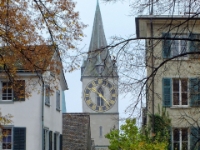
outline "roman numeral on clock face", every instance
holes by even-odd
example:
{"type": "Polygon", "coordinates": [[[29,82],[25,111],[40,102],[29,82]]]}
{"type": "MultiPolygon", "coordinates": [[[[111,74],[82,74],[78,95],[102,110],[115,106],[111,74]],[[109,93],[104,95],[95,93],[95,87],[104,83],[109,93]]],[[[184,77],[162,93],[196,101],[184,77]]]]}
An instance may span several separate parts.
{"type": "Polygon", "coordinates": [[[110,100],[109,103],[113,104],[111,105],[115,104],[115,101],[114,100],[110,100]]]}
{"type": "Polygon", "coordinates": [[[87,105],[90,105],[92,102],[90,99],[86,101],[87,105]]]}

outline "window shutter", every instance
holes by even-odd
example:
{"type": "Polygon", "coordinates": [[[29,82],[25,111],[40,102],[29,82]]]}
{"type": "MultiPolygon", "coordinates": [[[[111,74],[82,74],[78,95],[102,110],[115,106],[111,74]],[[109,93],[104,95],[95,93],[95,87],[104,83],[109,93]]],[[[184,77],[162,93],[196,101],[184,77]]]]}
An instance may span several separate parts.
{"type": "Polygon", "coordinates": [[[44,128],[43,130],[43,135],[44,139],[43,150],[45,150],[46,142],[46,132],[44,128]]]}
{"type": "Polygon", "coordinates": [[[200,145],[198,143],[200,137],[199,128],[195,127],[191,127],[190,130],[190,149],[192,150],[196,149],[200,149],[200,145]]]}
{"type": "Polygon", "coordinates": [[[163,39],[164,37],[163,44],[163,48],[162,55],[163,53],[163,58],[170,58],[171,56],[171,40],[167,40],[166,38],[170,38],[171,36],[171,34],[169,33],[163,33],[162,36],[163,39]]]}
{"type": "Polygon", "coordinates": [[[55,144],[57,144],[56,137],[56,133],[54,133],[54,150],[57,150],[56,147],[57,149],[57,145],[55,144]]]}
{"type": "Polygon", "coordinates": [[[60,150],[62,150],[62,145],[63,147],[62,142],[62,134],[60,134],[60,150]]]}
{"type": "Polygon", "coordinates": [[[170,97],[172,97],[171,90],[171,78],[164,78],[163,81],[162,85],[163,83],[163,106],[166,107],[170,107],[171,105],[172,98],[170,97]]]}
{"type": "MultiPolygon", "coordinates": [[[[195,42],[194,41],[190,41],[189,48],[190,52],[195,52],[195,42]]],[[[195,35],[196,34],[190,33],[189,37],[191,38],[189,39],[195,39],[195,35]]]]}
{"type": "Polygon", "coordinates": [[[13,150],[26,150],[26,128],[14,128],[14,133],[13,131],[14,136],[13,140],[14,142],[13,146],[13,150]]]}
{"type": "MultiPolygon", "coordinates": [[[[200,43],[197,41],[190,41],[189,44],[189,48],[190,52],[195,52],[200,51],[200,43]]],[[[198,34],[190,33],[189,37],[191,38],[189,39],[200,39],[200,34],[198,34]]],[[[200,57],[199,54],[191,54],[190,57],[193,58],[199,58],[200,57]]]]}
{"type": "Polygon", "coordinates": [[[199,106],[200,104],[200,97],[199,88],[200,82],[198,78],[191,78],[189,83],[190,85],[189,84],[190,92],[190,106],[199,106]]]}
{"type": "Polygon", "coordinates": [[[169,141],[168,150],[172,150],[172,128],[170,126],[168,130],[169,132],[169,141]]]}
{"type": "Polygon", "coordinates": [[[52,150],[52,131],[49,131],[49,150],[52,150]]]}
{"type": "Polygon", "coordinates": [[[13,92],[14,92],[14,101],[25,101],[25,80],[20,80],[16,81],[16,86],[13,92]]]}

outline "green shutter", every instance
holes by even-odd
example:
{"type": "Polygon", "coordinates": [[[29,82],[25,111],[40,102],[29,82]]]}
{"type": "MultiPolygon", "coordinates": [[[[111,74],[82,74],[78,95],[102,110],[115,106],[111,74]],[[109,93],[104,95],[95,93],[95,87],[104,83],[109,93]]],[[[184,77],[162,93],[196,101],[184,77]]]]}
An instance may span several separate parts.
{"type": "Polygon", "coordinates": [[[200,87],[199,89],[200,81],[198,78],[192,78],[189,80],[189,84],[191,84],[189,86],[190,90],[189,88],[190,94],[190,106],[199,106],[200,104],[200,90],[199,92],[200,87]]]}
{"type": "Polygon", "coordinates": [[[49,150],[52,150],[52,131],[49,131],[49,150]]]}
{"type": "Polygon", "coordinates": [[[62,142],[62,134],[60,134],[60,150],[62,150],[62,145],[63,147],[62,142]]]}
{"type": "Polygon", "coordinates": [[[162,52],[163,58],[170,58],[171,56],[171,40],[166,39],[166,38],[170,38],[171,36],[171,34],[169,33],[163,33],[162,36],[163,39],[164,37],[163,42],[163,51],[162,52]]]}
{"type": "Polygon", "coordinates": [[[14,130],[13,133],[14,137],[13,138],[14,145],[13,143],[13,150],[26,150],[26,128],[16,128],[16,127],[12,130],[14,130]]]}
{"type": "Polygon", "coordinates": [[[195,127],[191,127],[190,130],[190,149],[193,150],[199,150],[200,148],[199,142],[200,138],[199,128],[195,127]]]}
{"type": "Polygon", "coordinates": [[[171,96],[172,98],[171,86],[172,82],[171,84],[171,78],[163,78],[163,84],[162,82],[163,86],[163,98],[162,96],[163,100],[163,106],[166,107],[170,107],[172,102],[171,103],[172,99],[171,96]]]}

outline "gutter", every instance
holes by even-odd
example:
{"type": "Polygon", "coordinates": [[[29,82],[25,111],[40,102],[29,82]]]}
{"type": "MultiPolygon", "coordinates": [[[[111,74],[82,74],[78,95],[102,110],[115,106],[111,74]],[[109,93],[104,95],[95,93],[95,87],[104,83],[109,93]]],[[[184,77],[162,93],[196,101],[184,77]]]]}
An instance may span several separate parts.
{"type": "Polygon", "coordinates": [[[40,150],[43,150],[44,146],[44,130],[43,132],[44,126],[44,81],[42,84],[42,114],[41,119],[42,123],[41,121],[42,127],[41,131],[42,129],[42,149],[40,150]]]}

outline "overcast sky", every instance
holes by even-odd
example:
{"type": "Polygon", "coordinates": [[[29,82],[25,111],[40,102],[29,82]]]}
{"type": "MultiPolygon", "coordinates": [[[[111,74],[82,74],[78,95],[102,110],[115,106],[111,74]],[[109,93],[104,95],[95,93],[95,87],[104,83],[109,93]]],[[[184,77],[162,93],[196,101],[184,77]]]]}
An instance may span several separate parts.
{"type": "MultiPolygon", "coordinates": [[[[107,41],[107,43],[110,43],[112,35],[113,36],[121,36],[125,38],[131,34],[135,34],[135,26],[134,17],[130,17],[129,15],[130,13],[129,2],[128,0],[122,3],[121,2],[115,3],[105,3],[100,0],[99,2],[101,11],[104,28],[105,33],[107,41]]],[[[82,90],[82,84],[80,80],[80,76],[81,76],[80,70],[70,73],[66,73],[66,78],[68,83],[69,89],[69,90],[65,92],[66,102],[67,112],[82,112],[82,100],[81,96],[82,90]]],[[[96,0],[76,0],[77,4],[76,9],[80,14],[80,18],[83,23],[88,25],[88,27],[83,31],[86,36],[80,44],[79,48],[85,47],[84,48],[85,51],[88,51],[88,49],[91,37],[94,17],[96,6],[96,0]]],[[[129,99],[127,98],[125,99],[120,96],[119,101],[119,109],[120,117],[126,117],[129,115],[124,113],[124,112],[126,108],[130,103],[129,99]]]]}

